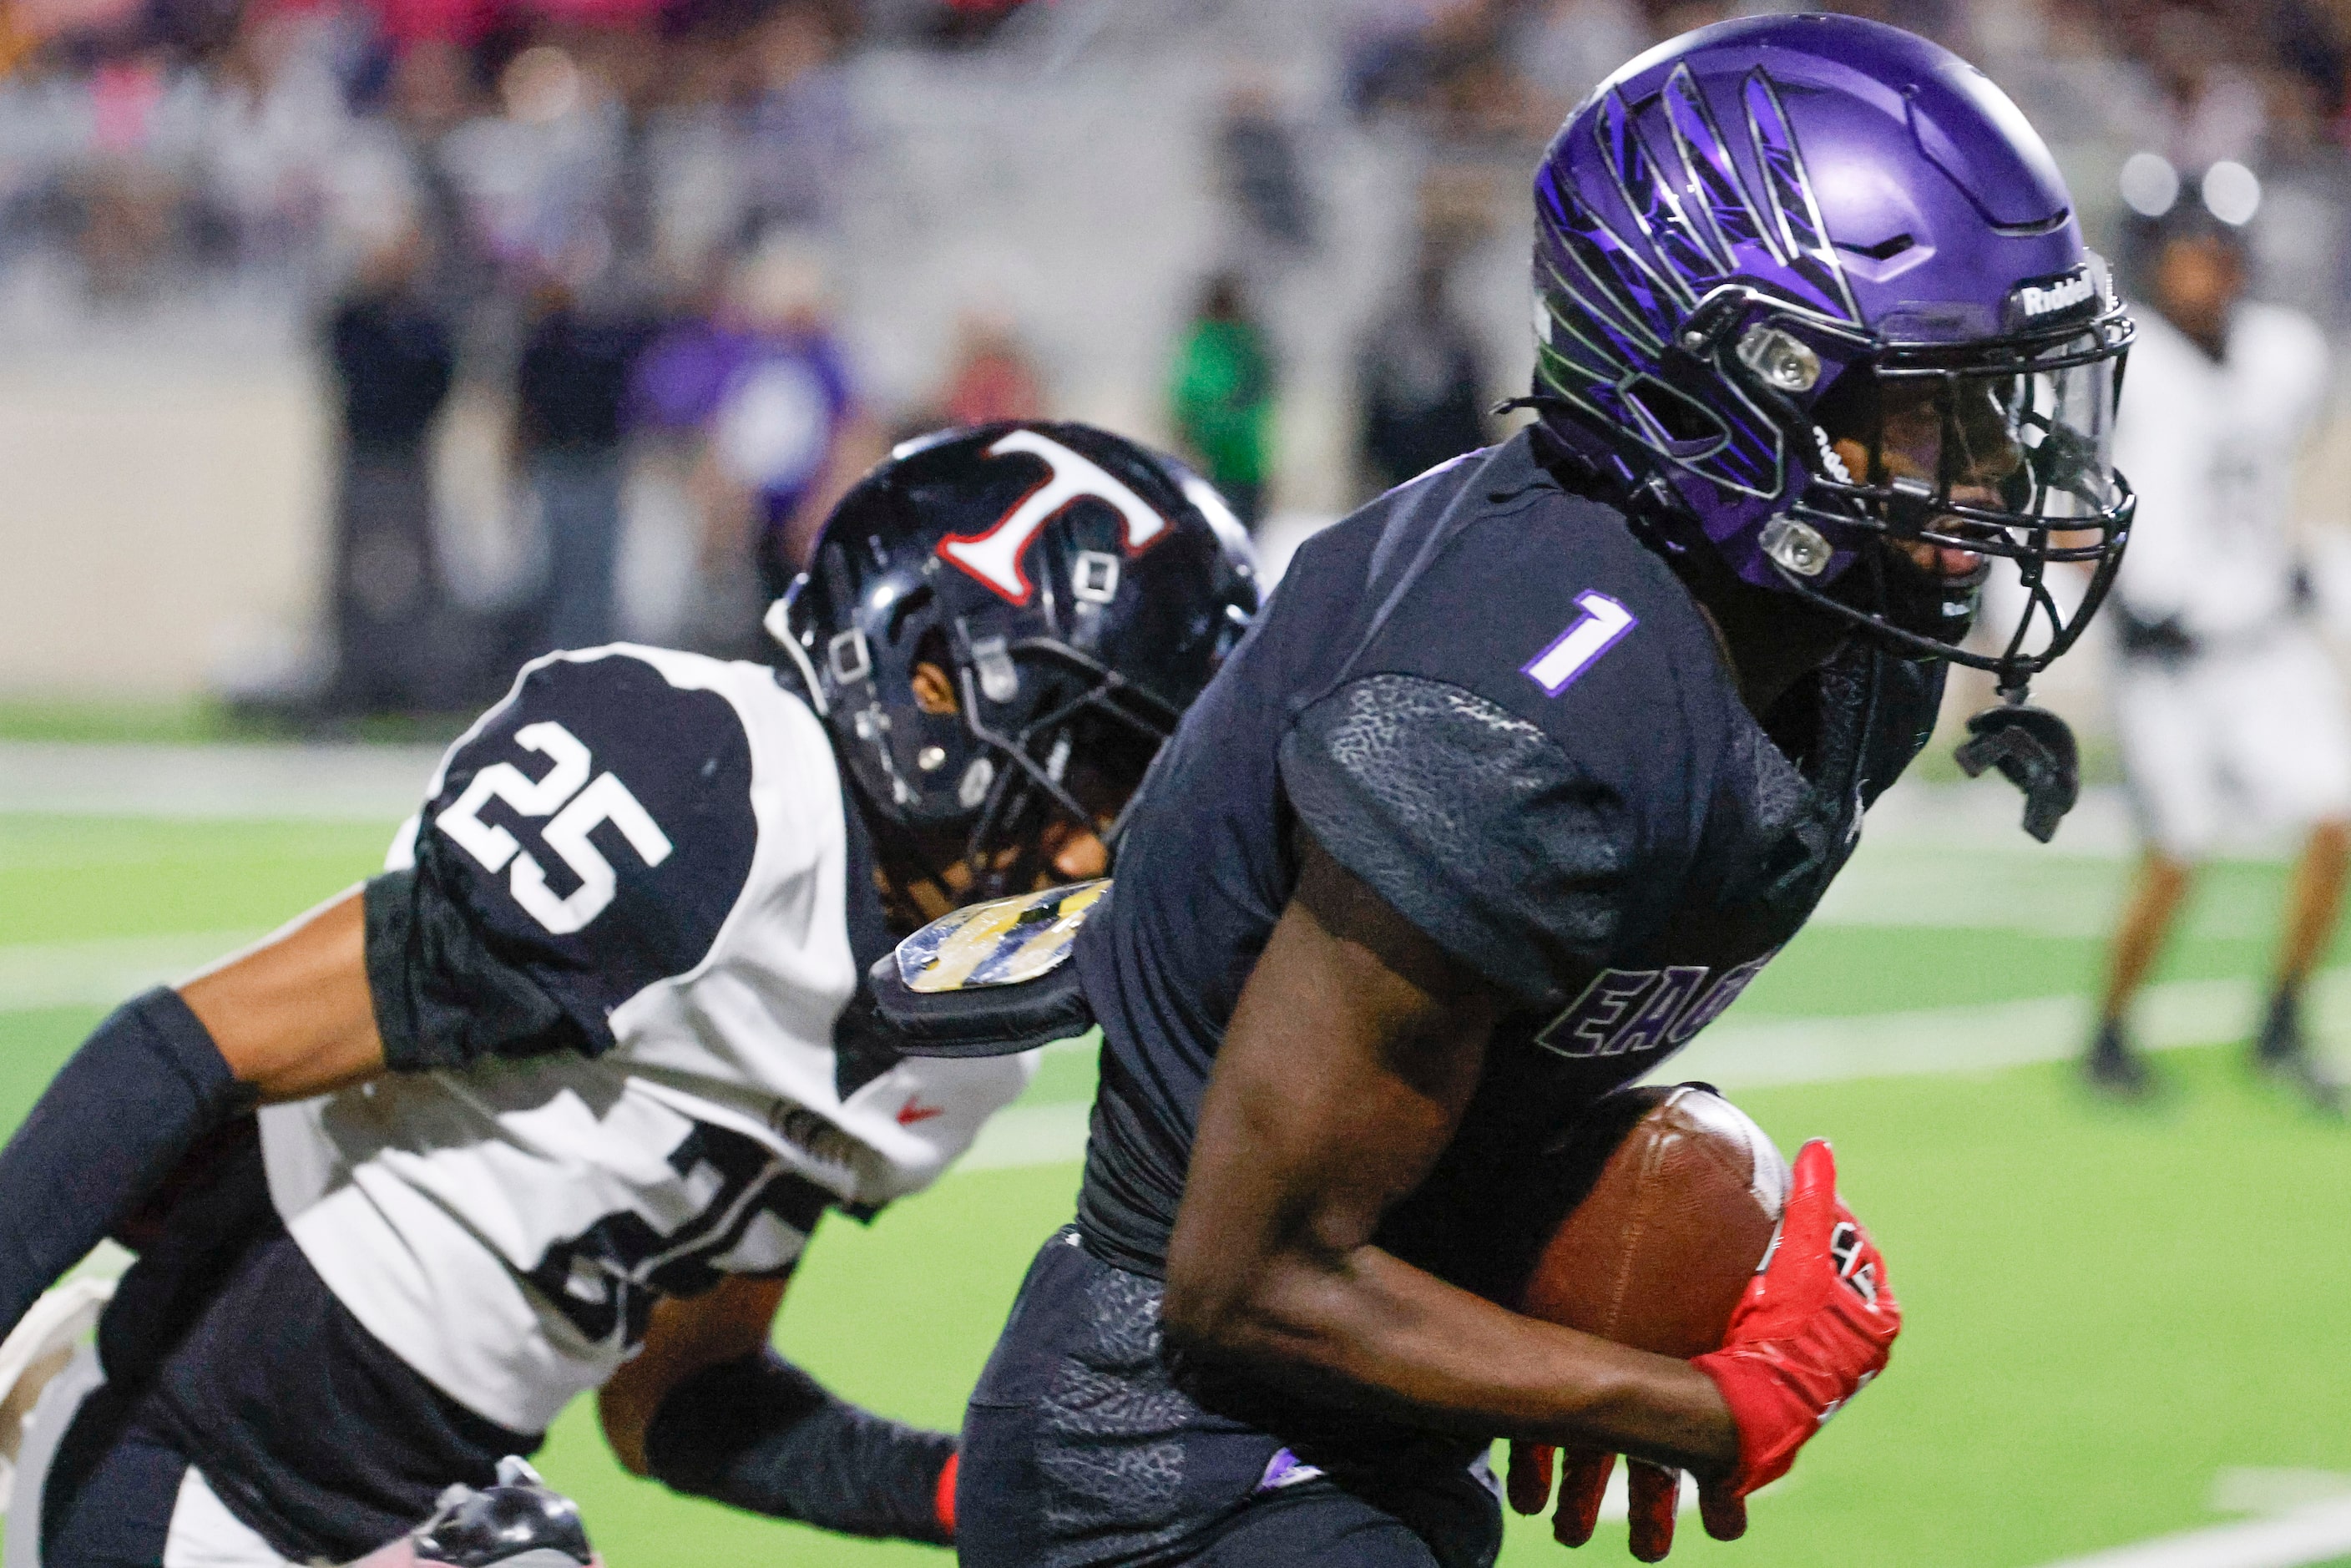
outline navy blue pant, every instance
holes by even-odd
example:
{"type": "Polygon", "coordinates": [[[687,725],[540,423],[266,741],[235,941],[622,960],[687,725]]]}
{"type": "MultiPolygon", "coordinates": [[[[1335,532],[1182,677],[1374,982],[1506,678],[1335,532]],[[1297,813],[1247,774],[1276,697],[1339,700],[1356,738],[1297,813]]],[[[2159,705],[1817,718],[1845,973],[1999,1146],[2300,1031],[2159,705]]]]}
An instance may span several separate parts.
{"type": "Polygon", "coordinates": [[[40,1549],[45,1568],[148,1568],[162,1563],[189,1460],[157,1432],[136,1422],[134,1411],[103,1386],[86,1401],[55,1460],[42,1502],[40,1549]],[[60,1467],[66,1473],[66,1484],[57,1484],[60,1467]]]}
{"type": "Polygon", "coordinates": [[[78,1411],[50,1468],[43,1500],[43,1551],[47,1568],[130,1568],[158,1563],[176,1491],[192,1456],[226,1510],[291,1562],[356,1558],[425,1517],[447,1484],[490,1485],[500,1456],[534,1452],[542,1435],[507,1432],[434,1388],[366,1331],[319,1278],[270,1207],[256,1141],[230,1155],[204,1184],[183,1193],[158,1222],[98,1325],[98,1351],[109,1381],[78,1411]]]}
{"type": "Polygon", "coordinates": [[[1405,1435],[1405,1441],[1360,1440],[1374,1425],[1344,1417],[1297,1423],[1233,1414],[1241,1405],[1211,1396],[1212,1410],[1163,1354],[1159,1331],[1160,1283],[1094,1259],[1066,1228],[1039,1253],[966,1415],[957,1491],[958,1561],[967,1568],[1103,1568],[1110,1564],[1386,1568],[1490,1568],[1500,1550],[1500,1509],[1475,1446],[1405,1435]]]}

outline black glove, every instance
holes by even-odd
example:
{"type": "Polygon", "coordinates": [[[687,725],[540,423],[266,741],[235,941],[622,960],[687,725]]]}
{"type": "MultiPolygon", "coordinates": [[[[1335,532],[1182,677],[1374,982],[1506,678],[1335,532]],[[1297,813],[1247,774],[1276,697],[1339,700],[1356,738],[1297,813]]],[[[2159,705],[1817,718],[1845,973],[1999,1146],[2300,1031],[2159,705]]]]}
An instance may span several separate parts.
{"type": "Polygon", "coordinates": [[[794,1520],[847,1534],[947,1544],[952,1542],[954,1437],[893,1422],[834,1396],[769,1348],[758,1354],[703,1369],[684,1378],[665,1396],[644,1436],[649,1472],[675,1490],[774,1517],[794,1520]]]}

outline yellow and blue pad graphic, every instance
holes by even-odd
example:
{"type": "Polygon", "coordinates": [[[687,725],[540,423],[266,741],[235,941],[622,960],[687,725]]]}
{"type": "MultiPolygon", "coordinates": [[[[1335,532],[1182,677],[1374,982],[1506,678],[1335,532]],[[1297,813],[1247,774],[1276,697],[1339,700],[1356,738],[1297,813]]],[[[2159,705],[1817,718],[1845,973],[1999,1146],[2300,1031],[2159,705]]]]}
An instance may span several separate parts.
{"type": "Polygon", "coordinates": [[[911,991],[926,994],[1019,984],[1044,975],[1064,962],[1088,914],[1111,889],[1111,879],[1098,879],[968,906],[938,918],[900,944],[894,952],[900,978],[911,991]]]}

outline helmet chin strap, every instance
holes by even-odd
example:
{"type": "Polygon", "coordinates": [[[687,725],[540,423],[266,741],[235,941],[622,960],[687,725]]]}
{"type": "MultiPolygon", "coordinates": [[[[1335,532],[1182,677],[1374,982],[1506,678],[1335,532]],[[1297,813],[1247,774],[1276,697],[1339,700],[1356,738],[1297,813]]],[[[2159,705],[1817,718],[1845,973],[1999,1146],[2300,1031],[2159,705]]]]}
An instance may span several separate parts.
{"type": "Polygon", "coordinates": [[[2028,683],[2022,680],[2001,688],[2001,702],[1969,718],[1970,738],[1957,747],[1953,758],[1971,779],[1995,768],[2024,794],[2023,831],[2046,844],[2080,795],[2078,747],[2069,727],[2055,713],[2027,704],[2028,683]]]}
{"type": "MultiPolygon", "coordinates": [[[[2079,797],[2079,748],[2070,728],[2059,716],[2028,703],[2031,669],[2011,666],[1996,671],[2000,702],[1968,719],[1969,738],[1955,749],[1954,759],[1970,779],[1994,768],[2024,794],[2023,830],[2037,841],[2047,843],[2079,797]]],[[[1879,575],[1881,600],[1889,604],[1901,594],[1896,586],[1885,580],[1889,571],[1898,578],[1904,565],[1881,559],[1872,563],[1879,575]]]]}

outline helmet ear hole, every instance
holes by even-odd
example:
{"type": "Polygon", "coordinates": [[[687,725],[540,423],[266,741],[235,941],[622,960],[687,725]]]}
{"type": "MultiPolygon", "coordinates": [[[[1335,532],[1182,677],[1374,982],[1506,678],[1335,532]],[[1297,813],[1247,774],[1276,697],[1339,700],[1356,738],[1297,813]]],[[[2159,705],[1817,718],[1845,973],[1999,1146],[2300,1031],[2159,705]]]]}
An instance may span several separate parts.
{"type": "Polygon", "coordinates": [[[918,638],[909,667],[911,694],[916,706],[924,712],[940,716],[953,715],[960,710],[947,635],[943,629],[933,624],[918,638]]]}
{"type": "Polygon", "coordinates": [[[1642,375],[1632,380],[1624,389],[1624,399],[1661,448],[1677,458],[1689,462],[1712,454],[1729,444],[1730,434],[1713,411],[1654,377],[1642,375]]]}
{"type": "MultiPolygon", "coordinates": [[[[886,639],[894,645],[903,635],[907,621],[919,612],[928,608],[936,597],[935,591],[927,586],[920,586],[906,593],[892,606],[886,628],[886,639]]],[[[935,627],[931,634],[936,635],[935,627]]]]}

